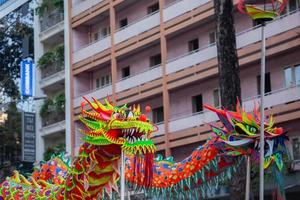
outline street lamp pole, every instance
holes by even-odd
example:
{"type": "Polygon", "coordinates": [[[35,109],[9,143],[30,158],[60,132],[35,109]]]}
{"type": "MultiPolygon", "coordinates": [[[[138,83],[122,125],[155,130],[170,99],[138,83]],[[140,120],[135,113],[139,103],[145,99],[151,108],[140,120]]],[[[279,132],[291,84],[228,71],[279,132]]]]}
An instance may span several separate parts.
{"type": "Polygon", "coordinates": [[[262,200],[264,199],[264,142],[264,106],[265,86],[265,59],[266,53],[265,34],[265,22],[261,22],[261,39],[262,43],[261,50],[261,74],[260,85],[261,83],[260,92],[261,95],[260,100],[260,105],[261,103],[260,110],[260,158],[260,175],[259,194],[259,199],[262,200]]]}
{"type": "Polygon", "coordinates": [[[120,187],[121,185],[121,190],[120,197],[121,195],[121,200],[124,200],[125,198],[125,157],[124,152],[125,151],[121,150],[121,180],[120,180],[121,182],[120,187]]]}

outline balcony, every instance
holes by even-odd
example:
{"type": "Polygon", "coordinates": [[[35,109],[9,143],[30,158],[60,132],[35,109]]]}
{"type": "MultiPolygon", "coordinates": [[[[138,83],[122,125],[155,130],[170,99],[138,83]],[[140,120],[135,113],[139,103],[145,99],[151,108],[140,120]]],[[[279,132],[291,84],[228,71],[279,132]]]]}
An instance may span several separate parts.
{"type": "Polygon", "coordinates": [[[64,65],[63,65],[51,64],[53,65],[49,65],[42,69],[41,70],[41,78],[40,85],[41,83],[41,88],[45,88],[46,87],[62,81],[62,79],[63,81],[65,76],[64,65]]]}
{"type": "Polygon", "coordinates": [[[58,10],[54,10],[54,11],[45,14],[41,17],[40,21],[40,25],[41,31],[39,35],[42,42],[48,38],[57,34],[64,31],[64,13],[58,10]]]}
{"type": "Polygon", "coordinates": [[[82,101],[82,96],[84,96],[88,99],[92,99],[90,98],[93,97],[97,99],[100,99],[107,96],[112,94],[112,85],[108,85],[100,88],[97,88],[93,90],[86,93],[80,95],[80,97],[75,98],[74,101],[74,107],[79,107],[82,101]]]}
{"type": "Polygon", "coordinates": [[[76,0],[78,1],[73,4],[72,15],[73,18],[75,16],[78,15],[86,10],[90,9],[91,8],[99,3],[103,1],[104,0],[76,0]]]}
{"type": "MultiPolygon", "coordinates": [[[[119,80],[116,84],[116,90],[117,92],[121,92],[129,89],[135,87],[142,85],[145,83],[152,81],[161,77],[162,75],[162,69],[160,65],[152,67],[148,70],[132,76],[119,80]]],[[[82,95],[88,98],[94,97],[98,99],[100,99],[112,94],[112,87],[113,86],[109,85],[101,88],[98,88],[85,94],[82,95]]],[[[79,97],[74,100],[74,105],[75,107],[79,107],[82,100],[82,99],[83,98],[79,97]]]]}
{"type": "Polygon", "coordinates": [[[42,118],[42,126],[45,127],[52,125],[65,120],[65,113],[63,112],[58,112],[54,111],[50,113],[49,113],[45,116],[42,118]]]}
{"type": "Polygon", "coordinates": [[[184,14],[192,10],[205,4],[210,2],[210,0],[192,0],[194,1],[186,0],[181,0],[173,3],[165,8],[164,9],[164,22],[166,22],[174,18],[184,14]]]}
{"type": "Polygon", "coordinates": [[[40,109],[39,114],[42,120],[42,128],[46,128],[63,121],[65,120],[65,95],[66,94],[62,93],[58,95],[57,95],[52,98],[49,98],[45,100],[40,109]]]}
{"type": "Polygon", "coordinates": [[[41,56],[38,61],[37,64],[41,72],[41,78],[40,83],[42,88],[64,80],[64,45],[58,45],[52,49],[41,56]]]}
{"type": "MultiPolygon", "coordinates": [[[[202,111],[202,112],[186,115],[184,115],[180,117],[171,119],[169,125],[170,129],[170,133],[198,126],[219,120],[216,114],[210,111],[202,111]]],[[[295,101],[300,100],[300,85],[296,86],[287,88],[283,88],[266,94],[265,99],[265,108],[268,108],[287,103],[295,101]]],[[[253,110],[254,104],[254,102],[259,100],[259,96],[255,96],[253,97],[247,98],[243,100],[243,106],[245,110],[249,112],[253,110]]],[[[159,131],[159,135],[162,135],[161,131],[159,131]]]]}
{"type": "Polygon", "coordinates": [[[47,126],[41,127],[43,128],[39,131],[41,131],[41,135],[44,136],[45,136],[61,132],[65,131],[66,127],[64,118],[63,120],[56,122],[47,126]]]}
{"type": "MultiPolygon", "coordinates": [[[[116,31],[115,36],[115,43],[118,44],[127,40],[133,37],[144,33],[160,25],[160,17],[158,12],[155,12],[127,25],[116,31]]],[[[165,21],[171,20],[178,16],[179,16],[209,2],[209,0],[196,0],[191,3],[187,0],[182,0],[169,5],[164,10],[166,16],[165,21]]],[[[74,58],[73,62],[76,63],[82,60],[92,56],[103,51],[103,50],[108,49],[111,45],[110,41],[110,37],[101,39],[95,43],[87,45],[79,50],[74,52],[74,58]]],[[[86,2],[95,2],[91,0],[86,2]]]]}
{"type": "Polygon", "coordinates": [[[63,12],[62,12],[58,10],[55,10],[51,12],[46,14],[42,17],[40,22],[41,24],[41,31],[44,31],[54,26],[60,22],[62,22],[64,20],[64,16],[63,12]]]}
{"type": "MultiPolygon", "coordinates": [[[[170,74],[192,66],[196,65],[200,63],[217,57],[217,49],[215,43],[208,46],[188,53],[176,58],[169,60],[167,64],[166,69],[167,74],[170,74]]],[[[286,15],[282,16],[276,20],[269,23],[267,25],[265,28],[265,32],[266,38],[269,38],[300,26],[300,12],[298,11],[296,12],[290,13],[286,15]]],[[[253,44],[261,40],[261,27],[254,27],[238,34],[236,38],[237,42],[237,49],[245,47],[248,45],[253,44]]]]}
{"type": "MultiPolygon", "coordinates": [[[[217,58],[217,52],[215,43],[206,47],[183,55],[177,58],[169,60],[166,66],[167,75],[195,65],[213,58],[217,58]]],[[[117,92],[121,92],[138,86],[147,83],[156,79],[160,78],[162,74],[161,67],[158,67],[141,73],[122,80],[116,83],[116,88],[117,92]]],[[[300,12],[298,11],[283,16],[274,21],[269,23],[266,27],[266,37],[269,38],[276,35],[297,27],[300,26],[300,12]],[[294,24],[289,22],[294,21],[294,24]]],[[[260,41],[260,27],[254,27],[237,35],[237,47],[242,48],[250,44],[255,43],[260,41]]],[[[102,98],[107,95],[111,94],[111,89],[107,88],[101,88],[96,90],[98,92],[89,92],[88,95],[94,94],[98,98],[102,98]]],[[[75,101],[74,106],[77,107],[80,105],[81,99],[78,97],[75,101]]]]}
{"type": "Polygon", "coordinates": [[[123,79],[116,83],[116,91],[119,92],[127,90],[131,88],[139,86],[152,81],[161,77],[162,75],[162,69],[160,65],[153,67],[152,68],[148,70],[132,76],[125,79],[123,79]]]}
{"type": "Polygon", "coordinates": [[[92,56],[109,48],[110,48],[111,44],[111,36],[108,36],[92,43],[87,45],[79,50],[75,51],[74,54],[73,59],[73,63],[76,63],[87,58],[92,56]]]}
{"type": "Polygon", "coordinates": [[[149,30],[155,27],[160,25],[160,17],[158,12],[155,12],[140,19],[130,24],[125,27],[123,27],[116,32],[115,35],[115,40],[116,44],[120,43],[129,39],[130,38],[140,34],[149,30]]]}

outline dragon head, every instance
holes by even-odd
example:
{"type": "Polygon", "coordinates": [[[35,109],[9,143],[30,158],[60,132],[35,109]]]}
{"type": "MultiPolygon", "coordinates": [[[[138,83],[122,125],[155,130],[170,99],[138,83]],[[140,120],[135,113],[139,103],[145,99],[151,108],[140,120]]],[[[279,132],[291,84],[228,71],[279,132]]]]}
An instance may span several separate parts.
{"type": "MultiPolygon", "coordinates": [[[[241,107],[239,103],[237,103],[236,110],[235,112],[229,111],[225,109],[224,110],[216,109],[210,106],[205,105],[206,108],[215,112],[218,116],[223,125],[223,128],[221,128],[211,125],[213,131],[217,136],[220,140],[226,144],[225,154],[233,156],[246,155],[252,155],[256,160],[259,154],[260,132],[260,126],[261,122],[259,108],[256,104],[252,113],[248,113],[243,109],[241,107]]],[[[269,167],[273,160],[281,171],[283,164],[282,154],[287,151],[286,150],[284,141],[287,139],[286,132],[284,132],[282,128],[274,127],[274,122],[271,114],[268,121],[264,119],[265,151],[265,168],[269,167]]]]}
{"type": "Polygon", "coordinates": [[[85,136],[83,139],[85,142],[96,145],[109,145],[113,144],[121,147],[122,150],[129,154],[145,154],[149,153],[153,154],[155,151],[155,146],[150,138],[151,135],[156,129],[155,125],[148,119],[146,115],[142,114],[141,111],[140,106],[133,106],[128,108],[126,105],[120,106],[115,106],[110,103],[107,99],[105,101],[106,105],[101,104],[99,101],[93,98],[92,97],[93,101],[90,101],[84,97],[86,102],[83,102],[81,106],[82,108],[82,114],[79,119],[87,126],[88,130],[80,130],[85,136]],[[87,102],[93,110],[91,112],[84,109],[87,102]]]}

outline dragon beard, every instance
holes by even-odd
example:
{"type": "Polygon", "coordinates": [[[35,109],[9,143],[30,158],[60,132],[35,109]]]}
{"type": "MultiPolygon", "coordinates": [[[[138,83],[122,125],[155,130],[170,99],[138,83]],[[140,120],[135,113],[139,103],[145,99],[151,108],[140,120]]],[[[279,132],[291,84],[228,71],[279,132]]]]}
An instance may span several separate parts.
{"type": "Polygon", "coordinates": [[[153,177],[154,156],[154,154],[152,153],[147,153],[145,154],[138,154],[135,156],[134,157],[133,163],[134,163],[133,167],[134,167],[133,171],[135,178],[139,184],[137,185],[141,185],[147,188],[151,186],[153,177]]]}

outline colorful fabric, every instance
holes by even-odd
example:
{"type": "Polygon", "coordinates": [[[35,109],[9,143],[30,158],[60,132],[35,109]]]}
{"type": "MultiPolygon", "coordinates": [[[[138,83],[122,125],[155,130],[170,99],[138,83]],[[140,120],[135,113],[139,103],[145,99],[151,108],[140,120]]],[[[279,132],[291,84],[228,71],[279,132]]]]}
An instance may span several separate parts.
{"type": "MultiPolygon", "coordinates": [[[[12,177],[8,177],[5,182],[0,185],[0,197],[7,199],[88,199],[113,198],[113,194],[118,192],[118,181],[120,177],[120,161],[121,151],[125,151],[125,175],[128,185],[135,190],[143,190],[148,196],[157,196],[164,199],[173,197],[180,198],[187,195],[200,196],[205,196],[207,192],[219,186],[221,182],[231,178],[232,172],[238,168],[241,157],[251,155],[254,160],[259,152],[259,131],[261,122],[257,106],[252,114],[246,113],[238,104],[236,112],[216,109],[207,105],[205,107],[218,115],[224,127],[218,127],[211,125],[214,135],[203,145],[195,149],[190,156],[179,162],[175,163],[172,157],[164,159],[160,156],[154,158],[155,148],[151,136],[157,129],[147,116],[141,113],[140,106],[115,106],[107,100],[105,105],[94,99],[90,101],[85,98],[86,102],[82,103],[82,114],[80,119],[86,127],[82,132],[84,136],[82,140],[84,141],[79,150],[79,155],[71,163],[62,156],[56,157],[36,168],[31,177],[27,179],[16,172],[12,177]],[[86,103],[91,107],[91,111],[85,110],[86,103]]],[[[265,124],[265,138],[267,146],[264,165],[267,170],[271,166],[276,166],[278,173],[283,167],[282,155],[286,152],[284,142],[287,138],[281,128],[274,127],[273,119],[270,115],[268,123],[262,119],[265,124]]]]}

